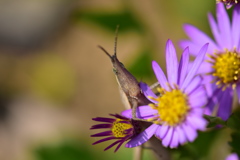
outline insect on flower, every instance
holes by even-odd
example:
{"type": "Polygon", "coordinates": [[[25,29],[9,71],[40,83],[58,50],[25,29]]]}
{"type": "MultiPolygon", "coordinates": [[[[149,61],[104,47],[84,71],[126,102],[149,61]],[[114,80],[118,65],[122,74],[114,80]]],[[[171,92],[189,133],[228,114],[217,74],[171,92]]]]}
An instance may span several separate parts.
{"type": "Polygon", "coordinates": [[[135,117],[136,119],[135,114],[137,106],[148,103],[149,102],[142,93],[140,88],[139,83],[135,77],[130,73],[118,59],[117,56],[117,39],[118,27],[117,25],[115,40],[114,50],[114,54],[112,55],[109,54],[103,47],[99,46],[98,46],[111,60],[113,66],[113,70],[117,80],[118,84],[120,88],[121,95],[124,99],[124,103],[127,107],[128,108],[132,108],[133,110],[132,114],[134,119],[135,117]]]}
{"type": "MultiPolygon", "coordinates": [[[[138,131],[149,126],[151,124],[148,122],[140,122],[137,120],[143,120],[141,119],[136,118],[136,110],[139,105],[145,105],[151,102],[145,97],[140,88],[139,83],[133,75],[126,69],[122,63],[118,60],[116,52],[117,48],[117,29],[116,31],[114,50],[114,54],[112,55],[107,52],[103,47],[99,46],[98,46],[111,60],[113,66],[113,70],[117,80],[119,86],[122,99],[126,108],[132,108],[132,120],[129,119],[129,122],[132,124],[135,131],[134,134],[129,140],[138,135],[138,131]]],[[[158,156],[164,159],[169,159],[170,156],[166,150],[162,147],[161,142],[154,137],[154,138],[150,139],[150,145],[152,149],[162,152],[157,154],[158,156]]],[[[121,143],[127,140],[126,136],[124,139],[123,137],[121,142],[121,139],[120,141],[115,143],[121,143]]],[[[145,139],[149,139],[150,138],[146,135],[145,139]]],[[[144,142],[138,142],[142,144],[144,142]]],[[[108,146],[111,147],[113,146],[108,146]]]]}
{"type": "MultiPolygon", "coordinates": [[[[203,60],[207,50],[208,44],[206,44],[200,49],[199,54],[190,68],[189,64],[189,51],[188,46],[183,52],[180,62],[178,63],[176,51],[171,41],[168,39],[166,46],[166,59],[168,80],[159,65],[154,61],[152,62],[152,66],[157,79],[162,88],[158,88],[158,90],[161,94],[161,96],[155,95],[151,89],[146,84],[142,83],[141,88],[145,95],[151,102],[150,104],[137,107],[137,118],[141,118],[153,123],[150,127],[128,142],[125,146],[131,148],[140,145],[145,142],[154,135],[162,141],[163,146],[174,148],[189,141],[192,142],[197,136],[197,130],[205,130],[207,122],[203,117],[203,107],[207,101],[207,97],[200,77],[195,75],[203,60]],[[190,69],[189,72],[186,71],[190,69]]],[[[124,110],[121,115],[131,118],[131,110],[124,110]]]]}

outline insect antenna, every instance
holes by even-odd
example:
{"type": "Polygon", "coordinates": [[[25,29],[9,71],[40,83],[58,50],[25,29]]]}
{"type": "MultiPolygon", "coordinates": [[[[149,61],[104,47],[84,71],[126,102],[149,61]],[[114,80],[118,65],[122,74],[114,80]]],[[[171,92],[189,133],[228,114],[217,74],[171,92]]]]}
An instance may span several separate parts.
{"type": "Polygon", "coordinates": [[[112,57],[102,46],[98,45],[97,47],[101,49],[106,55],[110,57],[111,60],[112,58],[112,57]]]}
{"type": "Polygon", "coordinates": [[[114,51],[114,56],[117,56],[117,43],[118,33],[119,25],[117,25],[116,28],[115,34],[115,38],[114,51]]]}
{"type": "Polygon", "coordinates": [[[114,56],[116,59],[117,55],[117,45],[118,31],[119,25],[117,25],[116,28],[115,35],[114,50],[114,55],[109,54],[102,46],[98,45],[97,47],[101,49],[108,57],[110,57],[111,60],[113,60],[114,56]]]}

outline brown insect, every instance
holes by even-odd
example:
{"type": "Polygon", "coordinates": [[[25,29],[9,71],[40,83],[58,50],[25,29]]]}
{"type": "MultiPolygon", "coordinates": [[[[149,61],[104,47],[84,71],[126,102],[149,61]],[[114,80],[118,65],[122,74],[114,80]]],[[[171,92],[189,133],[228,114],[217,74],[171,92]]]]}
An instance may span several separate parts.
{"type": "MultiPolygon", "coordinates": [[[[117,56],[117,40],[118,26],[117,26],[115,39],[114,50],[114,54],[112,55],[107,52],[102,46],[98,46],[111,60],[113,67],[113,71],[116,77],[118,84],[120,88],[121,96],[125,98],[124,102],[126,105],[127,103],[126,108],[132,108],[132,114],[133,120],[146,121],[141,119],[136,118],[136,110],[138,106],[142,105],[146,105],[150,103],[151,103],[143,94],[139,85],[139,83],[136,79],[124,66],[118,59],[117,56]]],[[[161,143],[157,138],[153,137],[149,140],[149,141],[151,145],[150,149],[153,149],[158,156],[158,159],[165,160],[169,160],[170,156],[167,150],[163,147],[161,143]]],[[[141,157],[142,147],[136,147],[135,155],[135,159],[141,159],[141,157]]],[[[149,126],[149,122],[140,122],[142,123],[142,127],[145,128],[149,126]]],[[[160,84],[157,83],[152,86],[155,87],[160,84]]]]}
{"type": "MultiPolygon", "coordinates": [[[[132,113],[132,117],[137,120],[141,120],[136,118],[136,110],[137,106],[141,105],[145,105],[149,103],[149,102],[145,96],[143,95],[139,86],[139,82],[136,79],[124,66],[118,59],[117,56],[117,39],[118,27],[117,25],[115,40],[114,49],[114,53],[115,54],[111,55],[101,46],[98,46],[111,60],[113,67],[113,71],[115,75],[122,94],[121,96],[126,97],[128,104],[126,105],[131,106],[126,108],[130,108],[131,107],[133,111],[132,113]]],[[[125,102],[124,102],[125,104],[127,103],[125,102]]]]}

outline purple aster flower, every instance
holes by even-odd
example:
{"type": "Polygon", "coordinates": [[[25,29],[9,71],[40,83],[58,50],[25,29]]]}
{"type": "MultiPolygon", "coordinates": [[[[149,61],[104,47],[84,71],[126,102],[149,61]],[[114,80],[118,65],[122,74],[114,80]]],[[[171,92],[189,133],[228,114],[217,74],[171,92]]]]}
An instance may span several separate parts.
{"type": "Polygon", "coordinates": [[[235,153],[230,154],[229,156],[227,156],[226,160],[240,160],[238,157],[239,156],[235,153]]]}
{"type": "Polygon", "coordinates": [[[101,117],[93,118],[92,120],[100,122],[104,122],[101,124],[97,124],[92,126],[90,129],[109,129],[106,131],[104,131],[90,136],[93,137],[106,137],[93,143],[93,145],[106,141],[111,140],[116,140],[116,141],[103,150],[105,151],[109,149],[116,145],[118,145],[117,146],[114,152],[116,152],[125,141],[127,141],[132,138],[137,134],[140,132],[140,126],[139,126],[137,121],[134,121],[130,119],[117,114],[109,114],[115,118],[109,118],[101,117]]]}
{"type": "Polygon", "coordinates": [[[208,55],[205,57],[205,61],[199,69],[199,73],[204,74],[204,79],[208,93],[211,98],[207,105],[205,113],[208,114],[213,114],[214,106],[218,105],[217,116],[221,117],[223,120],[227,120],[230,114],[231,114],[233,98],[233,92],[236,88],[239,99],[240,101],[240,28],[240,6],[237,4],[233,11],[232,24],[222,3],[218,3],[216,8],[217,10],[217,23],[211,14],[208,15],[208,18],[215,41],[204,33],[195,27],[188,24],[183,27],[186,33],[190,38],[190,40],[184,40],[180,42],[180,46],[184,48],[189,45],[190,49],[190,53],[194,56],[198,55],[196,49],[206,43],[210,43],[207,51],[208,55]]]}
{"type": "Polygon", "coordinates": [[[217,3],[220,3],[221,2],[225,4],[227,8],[228,9],[229,9],[234,5],[239,3],[239,0],[216,0],[217,3]]]}
{"type": "MultiPolygon", "coordinates": [[[[178,62],[176,52],[172,42],[168,39],[166,46],[167,79],[157,62],[153,61],[152,66],[157,79],[162,88],[156,88],[160,94],[160,96],[155,95],[151,89],[146,84],[142,83],[140,85],[145,96],[152,102],[148,105],[138,107],[136,115],[137,117],[153,123],[153,124],[126,144],[126,147],[134,147],[140,145],[145,142],[154,135],[158,138],[162,140],[162,144],[171,148],[176,148],[179,144],[183,144],[188,141],[192,142],[197,136],[197,130],[205,130],[207,122],[203,117],[203,107],[207,101],[205,89],[203,85],[201,85],[201,77],[195,75],[203,60],[207,50],[208,44],[205,44],[200,51],[192,66],[189,66],[189,51],[188,47],[184,50],[179,63],[178,62]]],[[[131,115],[132,110],[124,110],[121,115],[131,118],[132,114],[131,115]]]]}

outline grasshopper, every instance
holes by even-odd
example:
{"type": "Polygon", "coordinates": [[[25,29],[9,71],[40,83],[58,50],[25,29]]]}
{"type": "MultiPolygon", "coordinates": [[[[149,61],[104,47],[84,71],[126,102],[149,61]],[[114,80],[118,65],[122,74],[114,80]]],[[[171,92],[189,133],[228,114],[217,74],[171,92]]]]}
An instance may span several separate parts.
{"type": "MultiPolygon", "coordinates": [[[[132,120],[143,121],[142,124],[144,128],[145,128],[149,126],[149,122],[145,120],[137,118],[136,119],[136,115],[137,107],[141,105],[146,105],[150,103],[151,103],[144,95],[141,90],[139,83],[136,79],[124,66],[118,59],[117,56],[117,40],[118,26],[117,26],[115,39],[114,50],[114,54],[112,55],[107,52],[102,46],[98,46],[111,60],[113,67],[113,71],[115,75],[123,97],[126,97],[128,103],[132,109],[132,120]]],[[[156,137],[152,137],[149,141],[150,141],[151,147],[148,149],[153,149],[157,155],[159,160],[169,160],[170,156],[166,149],[162,146],[161,141],[159,141],[156,137]]],[[[141,149],[145,148],[147,147],[140,147],[140,148],[139,152],[138,150],[135,151],[137,156],[134,158],[138,159],[141,159],[141,149]]],[[[158,82],[154,84],[149,88],[154,88],[158,86],[159,84],[158,82]]]]}
{"type": "Polygon", "coordinates": [[[119,86],[122,93],[124,97],[127,97],[127,100],[129,104],[132,109],[132,116],[134,118],[132,119],[144,121],[141,119],[136,118],[136,110],[139,105],[145,105],[151,102],[145,97],[141,91],[139,84],[139,83],[133,75],[124,67],[123,63],[120,62],[117,57],[117,39],[118,27],[117,25],[115,40],[114,49],[114,53],[115,54],[111,55],[101,46],[98,46],[111,60],[113,67],[113,71],[115,75],[119,86]]]}

